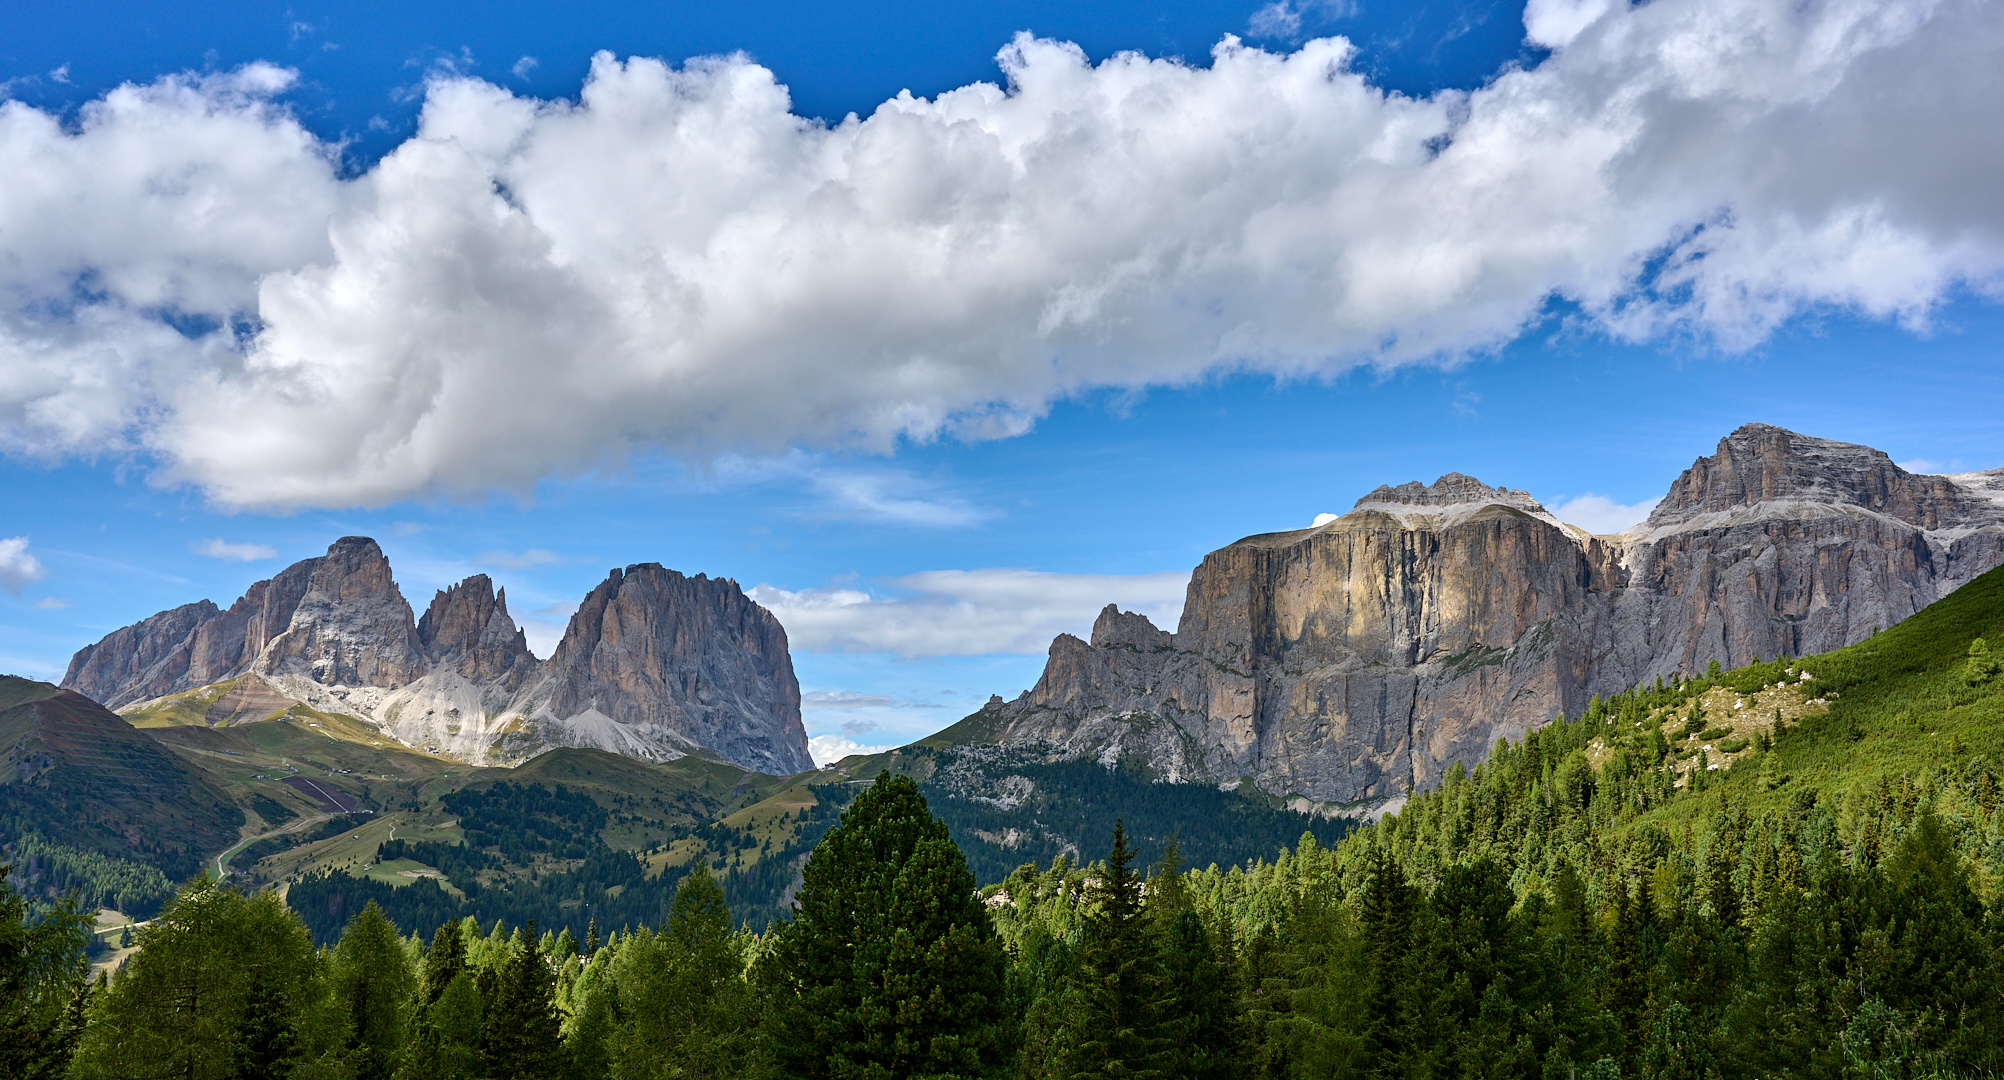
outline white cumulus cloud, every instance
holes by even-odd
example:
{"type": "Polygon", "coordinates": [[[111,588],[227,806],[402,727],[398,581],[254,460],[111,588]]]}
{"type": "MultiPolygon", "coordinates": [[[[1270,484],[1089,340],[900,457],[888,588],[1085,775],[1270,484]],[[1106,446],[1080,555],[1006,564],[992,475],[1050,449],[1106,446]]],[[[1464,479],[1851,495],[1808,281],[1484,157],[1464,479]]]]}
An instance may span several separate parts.
{"type": "Polygon", "coordinates": [[[810,737],[809,742],[810,757],[817,766],[825,766],[852,755],[871,755],[895,749],[897,744],[877,745],[865,745],[843,735],[825,734],[810,737]]]}
{"type": "Polygon", "coordinates": [[[43,579],[46,573],[41,563],[28,549],[29,539],[24,536],[0,539],[0,587],[18,596],[22,589],[43,579]]]}
{"type": "MultiPolygon", "coordinates": [[[[1539,0],[1526,30],[1557,51],[1478,90],[1413,98],[1385,92],[1349,68],[1352,47],[1335,37],[1277,54],[1225,39],[1206,68],[1125,53],[1091,65],[1076,46],[1021,36],[1000,53],[1007,85],[975,84],[926,100],[902,95],[832,128],[797,117],[773,73],[740,56],[669,64],[599,54],[576,101],[542,101],[440,69],[414,137],[355,178],[276,101],[293,76],[268,65],[118,88],[70,120],[12,101],[0,112],[0,449],[46,456],[131,451],[227,505],[372,505],[421,494],[525,488],[546,475],[597,470],[641,450],[707,458],[821,447],[887,451],[907,439],[1003,437],[1025,431],[1054,400],[1087,388],[1175,384],[1226,368],[1295,375],[1447,359],[1512,339],[1560,297],[1595,329],[1630,341],[1679,337],[1744,349],[1802,310],[1838,309],[1919,326],[1958,288],[1996,296],[2004,268],[2004,141],[1989,137],[2004,90],[2004,6],[1977,0],[1539,0]]],[[[893,491],[844,493],[889,516],[934,513],[893,491]]]]}
{"type": "Polygon", "coordinates": [[[1624,505],[1604,496],[1589,493],[1567,499],[1549,508],[1550,512],[1561,521],[1581,527],[1594,534],[1611,534],[1620,532],[1645,520],[1661,499],[1655,498],[1631,505],[1624,505]]]}
{"type": "Polygon", "coordinates": [[[1088,634],[1098,612],[1109,603],[1148,615],[1158,627],[1174,630],[1189,577],[1188,571],[1141,575],[1089,575],[997,568],[993,569],[928,571],[882,581],[892,595],[878,596],[853,585],[790,591],[760,583],[748,595],[779,617],[793,648],[829,652],[885,652],[905,656],[933,655],[1043,654],[1058,633],[1088,634]]]}
{"type": "Polygon", "coordinates": [[[216,538],[189,545],[196,554],[218,559],[249,562],[273,558],[277,555],[276,549],[268,545],[256,543],[230,543],[216,538]]]}

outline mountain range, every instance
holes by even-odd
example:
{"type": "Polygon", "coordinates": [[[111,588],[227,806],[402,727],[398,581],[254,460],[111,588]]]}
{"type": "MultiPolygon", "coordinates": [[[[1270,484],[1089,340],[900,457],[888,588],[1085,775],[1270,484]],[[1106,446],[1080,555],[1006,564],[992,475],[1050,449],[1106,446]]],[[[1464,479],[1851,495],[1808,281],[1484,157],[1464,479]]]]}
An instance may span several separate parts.
{"type": "MultiPolygon", "coordinates": [[[[1161,780],[1241,785],[1326,813],[1378,812],[1558,714],[1579,715],[1592,699],[1662,677],[1840,648],[1905,618],[2004,560],[2004,470],[1948,476],[1911,474],[1873,448],[1748,423],[1683,472],[1641,525],[1603,536],[1561,522],[1528,494],[1457,474],[1370,491],[1346,514],[1309,529],[1249,536],[1209,554],[1193,572],[1174,633],[1109,605],[1086,639],[1060,634],[1037,685],[1011,702],[998,698],[927,745],[996,748],[1012,761],[1125,763],[1161,780]]],[[[615,571],[582,602],[553,656],[537,660],[484,574],[440,592],[416,619],[373,540],[350,536],[250,589],[226,611],[205,600],[156,614],[76,653],[62,684],[130,715],[169,706],[215,721],[277,714],[296,705],[362,719],[403,744],[459,761],[508,765],[552,747],[592,747],[653,761],[695,752],[775,775],[811,770],[784,628],[731,582],[639,564],[615,571]]]]}
{"type": "Polygon", "coordinates": [[[298,706],[364,720],[405,745],[474,764],[513,764],[554,746],[593,747],[647,760],[670,760],[695,751],[764,773],[787,774],[812,769],[785,629],[729,579],[688,577],[650,562],[613,570],[582,602],[549,660],[535,658],[489,578],[478,574],[436,594],[422,618],[415,619],[378,544],[367,537],[343,537],[321,557],[304,560],[253,586],[226,611],[205,600],[161,612],[111,634],[75,654],[61,684],[129,715],[159,708],[195,709],[209,723],[265,718],[298,706]]]}
{"type": "Polygon", "coordinates": [[[1594,535],[1558,520],[1526,492],[1493,487],[1461,474],[1372,490],[1345,515],[1310,529],[1250,536],[1209,554],[1194,571],[1175,633],[1109,605],[1086,640],[1061,634],[1035,687],[1011,702],[998,698],[930,744],[1007,747],[1018,760],[1127,762],[1163,779],[1234,786],[1245,781],[1314,809],[1377,813],[1436,783],[1453,763],[1477,764],[1500,738],[1515,738],[1560,714],[1579,716],[1591,701],[1654,679],[1838,649],[1891,626],[2004,561],[2004,469],[1950,476],[1909,474],[1876,449],[1748,423],[1682,473],[1643,523],[1617,535],[1594,535]]]}

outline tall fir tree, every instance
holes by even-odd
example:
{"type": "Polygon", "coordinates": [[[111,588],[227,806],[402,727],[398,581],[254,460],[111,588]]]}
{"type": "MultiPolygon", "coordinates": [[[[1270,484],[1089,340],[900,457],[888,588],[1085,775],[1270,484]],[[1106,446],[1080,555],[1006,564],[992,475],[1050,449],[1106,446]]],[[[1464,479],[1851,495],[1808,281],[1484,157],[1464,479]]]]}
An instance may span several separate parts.
{"type": "Polygon", "coordinates": [[[1058,1041],[1067,1080],[1167,1077],[1175,1066],[1174,1030],[1168,1020],[1170,992],[1157,939],[1143,909],[1142,879],[1132,866],[1135,853],[1127,844],[1123,821],[1116,821],[1110,854],[1097,880],[1087,890],[1083,951],[1067,997],[1066,1029],[1058,1041]]]}
{"type": "Polygon", "coordinates": [[[1153,932],[1159,936],[1165,991],[1163,1031],[1172,1041],[1171,1074],[1191,1080],[1230,1080],[1245,1073],[1245,1028],[1239,986],[1227,932],[1215,941],[1195,908],[1182,875],[1180,853],[1172,837],[1151,879],[1148,903],[1153,932]]]}
{"type": "Polygon", "coordinates": [[[412,1029],[397,1074],[400,1080],[467,1080],[480,1072],[479,1048],[481,1043],[483,1003],[474,973],[468,968],[465,930],[458,920],[448,920],[437,929],[423,962],[413,1010],[412,1029]]]}
{"type": "Polygon", "coordinates": [[[533,920],[516,935],[515,943],[496,973],[494,993],[484,1020],[482,1055],[489,1076],[495,1080],[563,1080],[570,1072],[554,996],[555,975],[542,953],[533,920]]]}
{"type": "Polygon", "coordinates": [[[1415,1044],[1413,949],[1421,913],[1421,898],[1417,889],[1408,882],[1403,869],[1383,847],[1373,846],[1366,857],[1369,874],[1362,897],[1361,922],[1364,956],[1365,1006],[1362,1024],[1369,1071],[1373,1077],[1395,1077],[1403,1075],[1415,1044]]]}
{"type": "Polygon", "coordinates": [[[781,1075],[828,1080],[981,1077],[999,1074],[1011,1054],[1012,1030],[1005,1002],[1006,955],[964,859],[909,777],[884,774],[848,808],[806,863],[792,919],[781,926],[766,973],[779,1031],[771,1044],[781,1075]]]}

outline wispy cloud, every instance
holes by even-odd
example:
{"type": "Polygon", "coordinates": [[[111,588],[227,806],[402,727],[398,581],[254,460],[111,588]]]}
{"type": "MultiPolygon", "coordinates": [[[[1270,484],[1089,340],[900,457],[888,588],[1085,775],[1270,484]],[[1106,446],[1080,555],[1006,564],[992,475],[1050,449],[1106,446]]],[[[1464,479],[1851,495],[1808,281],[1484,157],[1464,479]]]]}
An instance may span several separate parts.
{"type": "Polygon", "coordinates": [[[46,576],[46,572],[39,560],[28,550],[29,538],[25,536],[0,539],[0,588],[18,596],[25,587],[41,580],[46,576]]]}
{"type": "Polygon", "coordinates": [[[813,475],[814,487],[824,496],[829,516],[858,518],[903,524],[951,528],[971,525],[998,515],[993,511],[981,509],[959,497],[938,491],[936,486],[902,472],[847,472],[830,470],[813,475]]]}
{"type": "Polygon", "coordinates": [[[500,550],[488,551],[476,557],[475,561],[479,564],[520,571],[533,569],[538,566],[562,563],[565,558],[546,549],[531,548],[519,553],[500,550]]]}
{"type": "Polygon", "coordinates": [[[42,609],[66,609],[73,606],[73,602],[66,598],[49,596],[38,599],[35,606],[42,609]]]}
{"type": "Polygon", "coordinates": [[[885,652],[904,656],[1044,653],[1057,633],[1087,634],[1098,612],[1110,602],[1147,615],[1159,626],[1174,628],[1189,576],[1187,570],[1143,575],[1066,574],[1007,568],[929,571],[882,580],[878,592],[854,584],[790,591],[761,583],[749,595],[780,617],[793,648],[833,652],[885,652]]]}
{"type": "MultiPolygon", "coordinates": [[[[923,709],[942,708],[940,703],[904,699],[881,695],[842,690],[832,691],[813,691],[802,694],[802,710],[847,710],[884,708],[923,709]]],[[[873,730],[876,725],[869,721],[853,722],[844,725],[845,731],[853,724],[864,724],[863,730],[873,730]]]]}
{"type": "Polygon", "coordinates": [[[276,558],[277,552],[273,546],[257,543],[232,543],[217,539],[210,539],[189,545],[194,553],[207,557],[225,560],[247,562],[276,558]]]}
{"type": "Polygon", "coordinates": [[[539,65],[538,59],[532,56],[523,55],[508,70],[518,79],[526,79],[529,73],[539,65]]]}
{"type": "Polygon", "coordinates": [[[1564,500],[1549,508],[1550,512],[1561,521],[1581,527],[1592,533],[1602,535],[1617,533],[1644,521],[1659,502],[1661,498],[1653,498],[1634,504],[1624,505],[1604,496],[1588,493],[1564,500]]]}
{"type": "Polygon", "coordinates": [[[1355,14],[1355,5],[1349,0],[1274,0],[1256,11],[1248,22],[1247,35],[1256,40],[1300,41],[1305,24],[1322,24],[1355,14]]]}

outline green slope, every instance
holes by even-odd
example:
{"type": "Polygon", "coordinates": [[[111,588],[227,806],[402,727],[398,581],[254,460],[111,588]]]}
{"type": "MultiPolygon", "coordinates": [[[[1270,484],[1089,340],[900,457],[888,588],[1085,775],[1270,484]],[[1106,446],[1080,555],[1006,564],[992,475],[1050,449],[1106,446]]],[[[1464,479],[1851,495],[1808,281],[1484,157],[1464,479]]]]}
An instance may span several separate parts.
{"type": "Polygon", "coordinates": [[[133,895],[129,885],[134,879],[158,880],[135,869],[141,866],[178,881],[199,870],[204,854],[234,841],[245,815],[211,778],[101,706],[73,692],[30,680],[0,675],[0,843],[31,862],[32,877],[38,888],[83,888],[99,901],[99,886],[133,895]]]}

